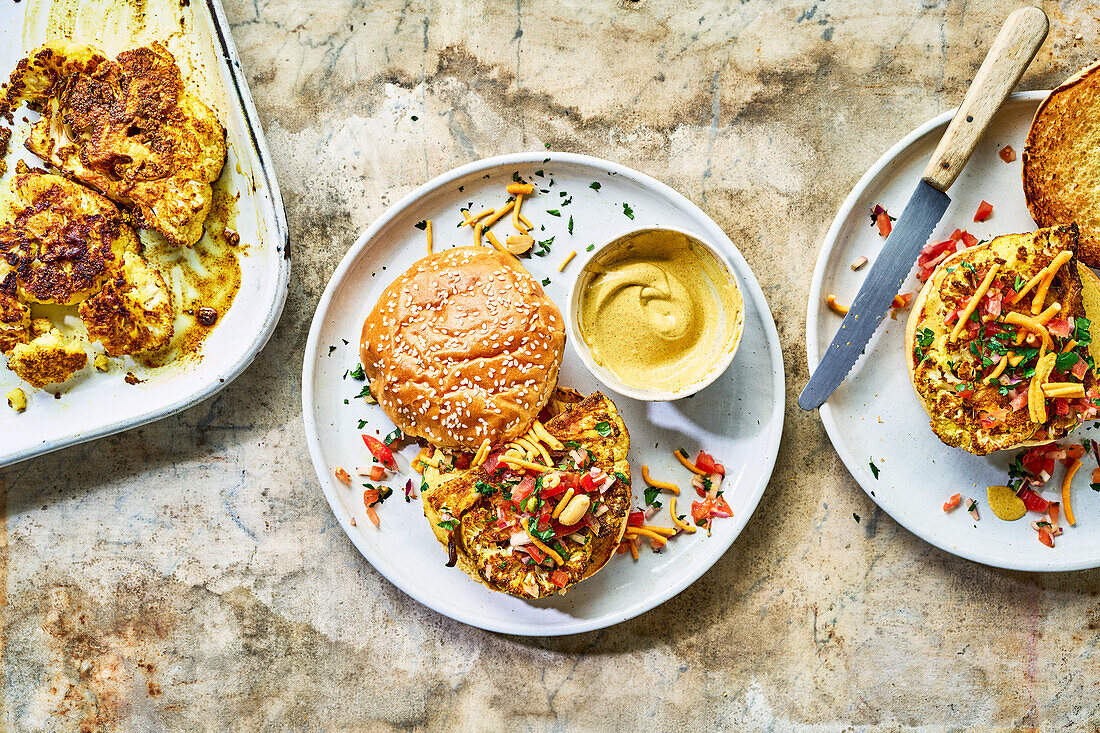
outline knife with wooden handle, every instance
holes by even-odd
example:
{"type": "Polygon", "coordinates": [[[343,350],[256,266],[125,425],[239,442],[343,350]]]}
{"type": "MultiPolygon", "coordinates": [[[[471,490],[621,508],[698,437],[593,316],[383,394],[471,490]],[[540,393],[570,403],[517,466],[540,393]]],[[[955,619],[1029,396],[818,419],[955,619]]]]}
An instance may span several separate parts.
{"type": "Polygon", "coordinates": [[[879,253],[840,328],[798,399],[798,405],[807,411],[819,407],[845,379],[885,315],[920,253],[950,202],[946,191],[955,181],[997,112],[1016,85],[1046,37],[1049,25],[1046,14],[1036,6],[1017,9],[1008,16],[969,88],[962,104],[948,126],[923,173],[922,178],[879,253]]]}

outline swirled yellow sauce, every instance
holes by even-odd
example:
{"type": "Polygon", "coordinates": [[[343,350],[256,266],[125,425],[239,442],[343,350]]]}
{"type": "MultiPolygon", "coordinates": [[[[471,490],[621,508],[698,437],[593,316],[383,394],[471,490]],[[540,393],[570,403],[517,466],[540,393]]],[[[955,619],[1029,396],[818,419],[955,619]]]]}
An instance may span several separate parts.
{"type": "Polygon", "coordinates": [[[682,233],[665,230],[646,230],[594,257],[581,275],[578,320],[581,338],[586,342],[596,363],[612,372],[620,380],[630,387],[678,392],[702,380],[737,345],[743,321],[743,298],[727,270],[709,251],[682,233]]]}

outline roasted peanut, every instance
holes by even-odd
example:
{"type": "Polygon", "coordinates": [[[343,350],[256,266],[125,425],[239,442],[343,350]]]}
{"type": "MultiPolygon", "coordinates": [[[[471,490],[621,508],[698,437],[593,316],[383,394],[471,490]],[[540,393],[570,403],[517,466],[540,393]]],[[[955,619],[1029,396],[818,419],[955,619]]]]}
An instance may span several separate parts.
{"type": "Polygon", "coordinates": [[[588,496],[583,493],[574,497],[558,517],[559,521],[562,525],[569,526],[576,524],[584,517],[590,506],[591,502],[588,496]]]}

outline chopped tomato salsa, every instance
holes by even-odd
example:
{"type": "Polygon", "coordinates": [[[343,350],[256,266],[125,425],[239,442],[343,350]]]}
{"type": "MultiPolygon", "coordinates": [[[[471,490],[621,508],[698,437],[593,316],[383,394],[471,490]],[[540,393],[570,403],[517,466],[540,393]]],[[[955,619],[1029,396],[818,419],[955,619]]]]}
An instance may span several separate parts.
{"type": "Polygon", "coordinates": [[[974,216],[974,222],[983,222],[987,220],[992,213],[993,209],[992,205],[983,199],[980,203],[974,216]]]}

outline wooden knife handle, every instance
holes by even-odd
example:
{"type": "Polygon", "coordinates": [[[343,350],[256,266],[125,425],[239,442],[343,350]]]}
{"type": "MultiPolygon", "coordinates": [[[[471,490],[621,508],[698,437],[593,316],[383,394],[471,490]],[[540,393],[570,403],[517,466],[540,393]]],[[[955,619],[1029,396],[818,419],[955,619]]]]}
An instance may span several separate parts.
{"type": "Polygon", "coordinates": [[[999,32],[971,84],[962,104],[947,128],[923,174],[923,180],[944,193],[956,180],[998,110],[1016,85],[1046,37],[1049,26],[1047,15],[1038,7],[1023,7],[1010,14],[999,32]]]}

